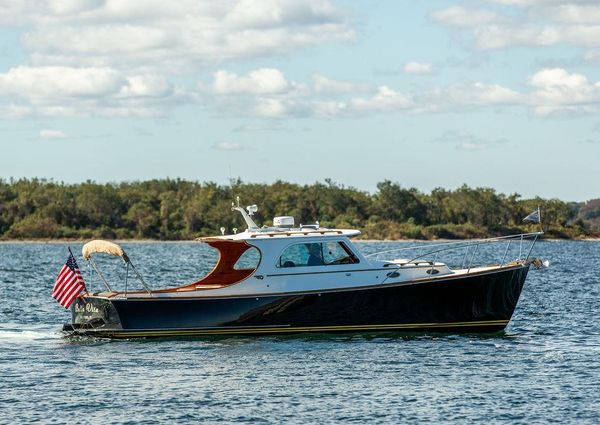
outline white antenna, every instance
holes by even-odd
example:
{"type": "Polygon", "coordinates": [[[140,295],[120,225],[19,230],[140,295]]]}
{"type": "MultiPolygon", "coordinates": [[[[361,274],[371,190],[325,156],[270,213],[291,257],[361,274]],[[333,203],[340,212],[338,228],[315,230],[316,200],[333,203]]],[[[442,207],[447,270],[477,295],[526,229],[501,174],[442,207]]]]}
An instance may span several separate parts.
{"type": "Polygon", "coordinates": [[[259,209],[254,205],[247,207],[248,213],[242,208],[239,205],[240,197],[236,196],[237,206],[232,202],[232,211],[239,211],[242,215],[247,225],[248,229],[258,229],[258,225],[257,225],[250,216],[259,209]]]}

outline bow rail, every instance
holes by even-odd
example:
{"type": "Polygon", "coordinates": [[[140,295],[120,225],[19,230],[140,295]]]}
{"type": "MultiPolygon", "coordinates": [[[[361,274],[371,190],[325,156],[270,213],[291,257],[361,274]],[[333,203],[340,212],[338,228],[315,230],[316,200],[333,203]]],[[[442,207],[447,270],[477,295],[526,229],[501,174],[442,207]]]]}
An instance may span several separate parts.
{"type": "Polygon", "coordinates": [[[429,263],[433,265],[436,261],[439,254],[443,252],[453,251],[465,249],[461,269],[468,265],[468,271],[470,271],[480,246],[502,243],[508,241],[502,257],[499,262],[500,266],[504,264],[510,248],[513,241],[518,241],[519,245],[519,253],[516,260],[522,260],[527,261],[537,240],[544,232],[540,232],[526,233],[504,236],[473,240],[425,244],[414,245],[398,248],[380,251],[366,255],[367,258],[375,257],[376,260],[382,260],[382,256],[388,256],[392,253],[420,250],[426,249],[426,252],[413,256],[401,263],[404,265],[419,262],[429,263]],[[433,261],[420,261],[431,255],[435,255],[433,261]],[[525,242],[531,240],[531,243],[526,247],[525,242]],[[467,262],[470,253],[471,255],[468,263],[467,262]],[[523,252],[527,253],[523,257],[523,252]]]}

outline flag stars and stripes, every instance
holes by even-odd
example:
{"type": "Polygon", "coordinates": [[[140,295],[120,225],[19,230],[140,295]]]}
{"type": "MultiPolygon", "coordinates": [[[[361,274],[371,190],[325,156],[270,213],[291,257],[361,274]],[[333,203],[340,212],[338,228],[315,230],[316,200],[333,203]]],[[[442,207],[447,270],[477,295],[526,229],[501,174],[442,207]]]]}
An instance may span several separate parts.
{"type": "Polygon", "coordinates": [[[85,283],[82,276],[75,259],[71,253],[66,262],[60,271],[56,279],[52,293],[52,297],[56,299],[59,304],[68,309],[77,297],[86,290],[85,283]]]}

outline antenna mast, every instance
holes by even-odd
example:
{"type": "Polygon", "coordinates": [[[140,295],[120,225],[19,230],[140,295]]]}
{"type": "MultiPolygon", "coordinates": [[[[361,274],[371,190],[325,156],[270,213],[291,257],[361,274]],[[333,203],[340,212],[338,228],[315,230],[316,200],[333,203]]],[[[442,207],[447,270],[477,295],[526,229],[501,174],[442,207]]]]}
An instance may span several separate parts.
{"type": "Polygon", "coordinates": [[[232,211],[239,211],[242,215],[247,225],[248,230],[258,229],[259,227],[254,221],[251,217],[259,208],[255,205],[251,205],[246,207],[247,211],[240,207],[240,196],[236,196],[237,205],[232,202],[232,211]]]}

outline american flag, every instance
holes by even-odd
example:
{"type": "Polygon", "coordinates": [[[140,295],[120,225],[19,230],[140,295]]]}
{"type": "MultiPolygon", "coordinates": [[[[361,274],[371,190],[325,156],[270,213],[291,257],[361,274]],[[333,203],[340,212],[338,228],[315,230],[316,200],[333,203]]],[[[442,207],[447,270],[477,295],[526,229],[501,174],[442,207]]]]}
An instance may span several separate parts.
{"type": "Polygon", "coordinates": [[[59,304],[68,309],[77,297],[79,295],[86,290],[85,284],[75,259],[71,252],[65,264],[60,271],[56,280],[52,293],[52,297],[56,299],[59,304]]]}

